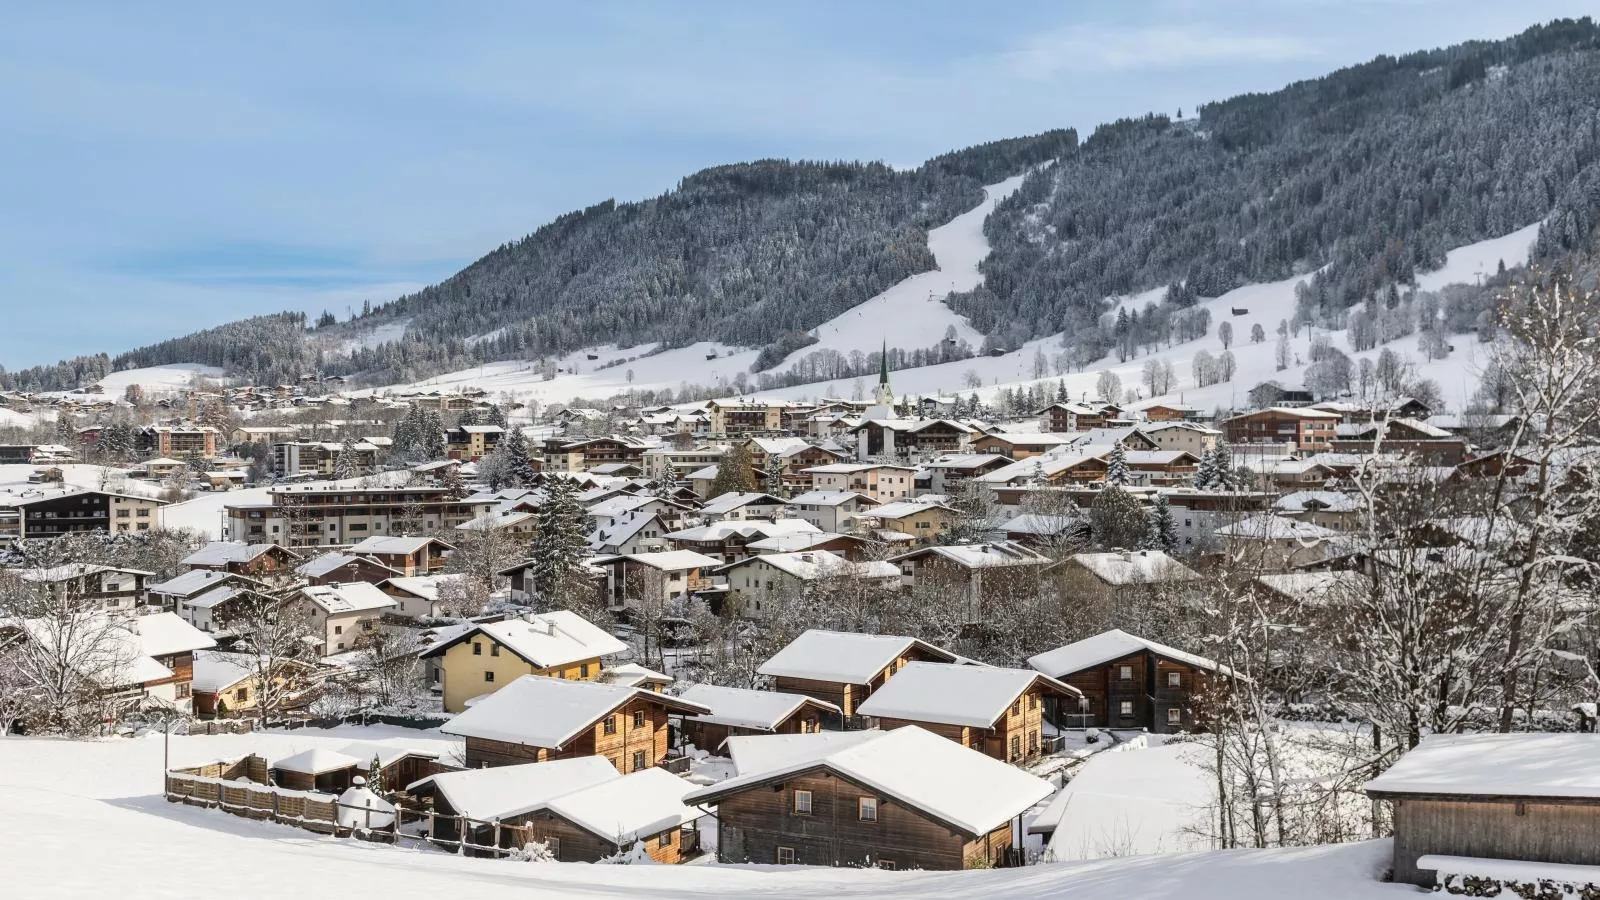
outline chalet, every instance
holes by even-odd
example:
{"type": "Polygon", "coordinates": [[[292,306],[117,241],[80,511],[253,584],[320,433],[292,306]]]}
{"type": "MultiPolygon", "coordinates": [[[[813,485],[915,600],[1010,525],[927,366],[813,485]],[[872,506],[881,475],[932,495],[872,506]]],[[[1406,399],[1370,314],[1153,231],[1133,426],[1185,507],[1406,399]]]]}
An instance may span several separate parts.
{"type": "Polygon", "coordinates": [[[855,436],[858,460],[873,458],[923,458],[931,455],[963,452],[977,432],[972,427],[953,420],[943,419],[877,419],[869,416],[847,432],[855,436]]]}
{"type": "Polygon", "coordinates": [[[605,573],[605,596],[614,610],[636,608],[644,597],[666,601],[684,599],[695,593],[709,590],[716,586],[710,572],[721,564],[720,560],[689,550],[670,550],[606,557],[594,557],[589,564],[605,573]]]}
{"type": "Polygon", "coordinates": [[[710,414],[710,430],[713,435],[724,436],[736,436],[763,433],[775,433],[783,430],[783,415],[791,408],[790,404],[779,401],[763,401],[751,398],[734,400],[714,400],[706,405],[710,414]]]}
{"type": "Polygon", "coordinates": [[[47,538],[82,532],[105,532],[110,533],[148,531],[155,527],[158,511],[166,503],[157,499],[107,491],[41,483],[41,486],[0,491],[0,540],[47,538]]]}
{"type": "Polygon", "coordinates": [[[743,737],[743,742],[782,742],[782,753],[765,754],[772,767],[751,771],[742,768],[735,777],[689,793],[685,803],[717,807],[719,862],[796,864],[937,870],[955,870],[1015,864],[1013,826],[1026,810],[1052,793],[1050,783],[915,726],[884,732],[743,737]]]}
{"type": "Polygon", "coordinates": [[[1071,707],[1084,695],[1078,689],[1032,670],[911,662],[857,708],[860,715],[872,717],[885,730],[914,725],[1005,762],[1018,763],[1037,757],[1046,749],[1044,710],[1046,699],[1071,707]]]}
{"type": "Polygon", "coordinates": [[[154,575],[148,571],[85,563],[70,563],[52,567],[14,570],[19,579],[58,599],[70,599],[87,609],[95,608],[98,612],[132,614],[148,604],[146,580],[154,575]]]}
{"type": "Polygon", "coordinates": [[[663,694],[675,680],[672,676],[650,669],[635,663],[624,663],[607,667],[602,671],[599,679],[602,683],[625,687],[637,687],[663,694]]]}
{"type": "Polygon", "coordinates": [[[1063,595],[1085,603],[1127,598],[1135,591],[1158,591],[1179,588],[1202,581],[1202,576],[1161,550],[1120,550],[1116,551],[1072,554],[1049,570],[1058,578],[1063,595]]]}
{"type": "Polygon", "coordinates": [[[1333,530],[1346,532],[1354,530],[1360,526],[1364,505],[1358,497],[1334,491],[1298,491],[1278,498],[1273,505],[1273,511],[1277,514],[1333,530]]]}
{"type": "Polygon", "coordinates": [[[396,601],[369,583],[357,582],[336,585],[306,586],[297,591],[292,602],[308,605],[317,639],[324,655],[330,655],[352,648],[360,637],[377,629],[381,613],[399,606],[396,601]]]}
{"type": "Polygon", "coordinates": [[[1074,435],[1047,433],[1016,433],[993,431],[974,439],[971,443],[972,452],[978,454],[998,454],[1014,460],[1021,460],[1038,456],[1074,442],[1074,435]]]}
{"type": "Polygon", "coordinates": [[[1023,513],[1007,520],[996,527],[1006,540],[1037,549],[1050,549],[1064,546],[1080,540],[1086,541],[1089,536],[1089,524],[1085,517],[1078,515],[1023,513]]]}
{"type": "Polygon", "coordinates": [[[402,576],[401,572],[367,557],[330,551],[298,565],[293,571],[312,585],[324,585],[354,582],[368,582],[377,583],[389,578],[402,576]]]}
{"type": "Polygon", "coordinates": [[[743,520],[754,519],[770,519],[778,517],[786,511],[787,501],[775,496],[760,492],[727,492],[708,500],[698,512],[709,521],[743,520]]]}
{"type": "Polygon", "coordinates": [[[442,614],[441,594],[447,594],[452,585],[464,586],[466,576],[461,574],[443,574],[420,576],[402,576],[387,578],[377,584],[379,590],[395,599],[398,605],[389,612],[394,615],[412,619],[434,617],[442,614]]]}
{"type": "Polygon", "coordinates": [[[1196,709],[1216,676],[1231,677],[1231,672],[1217,662],[1114,629],[1031,657],[1028,662],[1032,668],[1079,690],[1083,696],[1076,711],[1070,705],[1059,710],[1061,722],[1083,727],[1143,729],[1159,733],[1196,730],[1204,725],[1196,709]]]}
{"type": "Polygon", "coordinates": [[[253,543],[278,543],[291,549],[315,546],[343,547],[371,535],[404,534],[412,530],[430,532],[446,530],[488,511],[490,501],[460,497],[444,486],[368,487],[315,483],[298,485],[280,485],[268,488],[268,500],[224,504],[223,537],[253,543]]]}
{"type": "Polygon", "coordinates": [[[1231,444],[1290,444],[1301,453],[1312,453],[1329,450],[1335,435],[1335,425],[1340,419],[1340,414],[1304,408],[1276,406],[1233,417],[1222,423],[1226,440],[1231,444]]]}
{"type": "Polygon", "coordinates": [[[908,498],[913,494],[915,470],[909,467],[870,463],[838,463],[810,468],[806,470],[812,477],[815,489],[821,491],[848,491],[861,493],[879,502],[908,498]]]}
{"type": "Polygon", "coordinates": [[[801,493],[791,497],[788,502],[789,514],[808,522],[821,531],[838,533],[845,530],[850,519],[858,514],[878,505],[878,501],[862,493],[840,490],[818,490],[801,493]]]}
{"type": "MultiPolygon", "coordinates": [[[[193,653],[216,646],[213,638],[193,628],[171,612],[137,616],[96,616],[74,622],[74,639],[81,649],[66,648],[59,654],[69,658],[63,664],[100,691],[109,702],[130,707],[148,704],[188,712],[191,707],[193,653]],[[94,646],[98,652],[84,652],[87,646],[94,646]]],[[[61,633],[50,623],[36,619],[23,619],[0,625],[0,637],[9,632],[55,652],[61,633]]]]}
{"type": "MultiPolygon", "coordinates": [[[[148,594],[151,605],[160,607],[168,611],[182,612],[182,605],[217,587],[229,584],[248,584],[265,587],[252,579],[230,573],[203,569],[189,571],[162,582],[148,585],[148,594]]],[[[200,627],[197,623],[190,621],[196,627],[200,627]]]]}
{"type": "Polygon", "coordinates": [[[1051,563],[1050,557],[1019,543],[1007,540],[975,544],[931,545],[892,557],[888,560],[900,569],[904,588],[914,591],[921,590],[940,597],[959,596],[963,598],[970,622],[980,621],[985,602],[1016,590],[1018,579],[1031,579],[1051,563]]]}
{"type": "Polygon", "coordinates": [[[1341,551],[1343,545],[1340,532],[1293,518],[1267,514],[1246,517],[1216,529],[1215,534],[1221,539],[1224,551],[1230,559],[1246,561],[1265,570],[1285,570],[1316,562],[1341,551]]]}
{"type": "Polygon", "coordinates": [[[351,555],[368,557],[407,576],[432,574],[444,568],[450,553],[454,552],[454,547],[435,538],[394,536],[388,537],[373,536],[367,538],[352,546],[348,551],[351,555]]]}
{"type": "Polygon", "coordinates": [[[195,595],[176,602],[174,611],[192,626],[208,634],[229,635],[228,625],[231,617],[235,615],[244,601],[259,603],[265,595],[261,592],[265,586],[241,576],[235,576],[233,580],[213,586],[195,595]]]}
{"type": "Polygon", "coordinates": [[[641,453],[642,467],[646,476],[654,479],[676,481],[684,480],[690,472],[717,464],[727,453],[727,446],[718,445],[682,449],[670,446],[653,447],[641,453]]]}
{"type": "Polygon", "coordinates": [[[875,554],[878,542],[854,535],[807,531],[772,536],[753,541],[746,545],[747,549],[757,555],[771,553],[788,553],[810,551],[827,551],[851,562],[863,562],[875,554]]]}
{"type": "Polygon", "coordinates": [[[800,519],[777,519],[772,521],[744,520],[722,521],[669,533],[664,537],[672,549],[694,551],[725,563],[739,562],[757,553],[747,548],[752,542],[789,535],[803,535],[820,533],[814,525],[800,519]]]}
{"type": "Polygon", "coordinates": [[[182,564],[193,570],[205,570],[230,573],[260,578],[271,575],[286,574],[302,561],[300,555],[275,544],[250,544],[228,541],[212,541],[182,560],[182,564]]]}
{"type": "Polygon", "coordinates": [[[1083,447],[1100,446],[1108,449],[1114,446],[1119,446],[1128,451],[1152,451],[1161,449],[1155,440],[1143,431],[1139,425],[1130,423],[1121,425],[1106,425],[1085,430],[1072,436],[1071,447],[1083,447]]]}
{"type": "Polygon", "coordinates": [[[857,706],[908,663],[919,661],[952,663],[958,659],[955,655],[915,638],[808,629],[760,666],[757,673],[774,679],[774,690],[807,695],[838,706],[846,717],[857,716],[857,706]]]}
{"type": "Polygon", "coordinates": [[[1508,880],[1538,881],[1525,874],[1535,862],[1542,874],[1556,865],[1600,867],[1600,768],[1594,764],[1600,751],[1600,738],[1592,734],[1455,734],[1427,736],[1389,769],[1364,787],[1370,797],[1393,805],[1393,881],[1440,889],[1447,875],[1496,877],[1509,868],[1508,880]]]}
{"type": "Polygon", "coordinates": [[[526,544],[531,541],[537,529],[537,513],[512,510],[510,511],[491,511],[456,526],[454,531],[459,533],[458,538],[467,538],[473,535],[489,532],[499,535],[508,540],[526,544]]]}
{"type": "Polygon", "coordinates": [[[546,441],[542,451],[543,471],[554,473],[582,473],[602,464],[613,463],[631,463],[643,467],[643,453],[654,444],[638,438],[626,436],[591,437],[578,440],[554,439],[546,441]]]}
{"type": "Polygon", "coordinates": [[[486,849],[497,847],[495,822],[501,823],[499,844],[512,845],[511,832],[504,824],[560,795],[618,778],[617,769],[598,756],[582,756],[537,763],[515,764],[434,774],[405,786],[407,793],[430,800],[437,815],[431,837],[437,842],[461,843],[486,849]]]}
{"type": "Polygon", "coordinates": [[[474,704],[439,729],[444,733],[465,738],[465,764],[468,769],[586,756],[604,756],[618,772],[626,774],[660,765],[668,754],[668,716],[709,713],[705,706],[643,689],[525,674],[474,704]]]}
{"type": "Polygon", "coordinates": [[[930,475],[929,489],[935,494],[948,495],[957,493],[965,483],[977,476],[987,474],[1012,463],[1012,459],[997,453],[948,454],[928,461],[923,467],[930,475]]]}
{"type": "Polygon", "coordinates": [[[1198,458],[1204,453],[1215,449],[1222,434],[1220,430],[1188,422],[1163,422],[1139,427],[1139,433],[1157,446],[1153,449],[1185,451],[1198,458]]]}
{"type": "Polygon", "coordinates": [[[473,698],[492,693],[526,674],[573,680],[593,680],[602,677],[603,658],[627,651],[625,643],[571,611],[558,610],[495,622],[477,624],[423,652],[422,659],[438,659],[445,711],[462,712],[473,698]]]}
{"type": "Polygon", "coordinates": [[[1334,452],[1372,452],[1376,447],[1391,453],[1405,453],[1422,465],[1435,466],[1454,466],[1464,462],[1467,456],[1467,445],[1465,439],[1442,428],[1415,419],[1391,417],[1383,420],[1356,424],[1341,424],[1336,427],[1335,438],[1330,448],[1334,452]]]}
{"type": "Polygon", "coordinates": [[[685,716],[682,721],[682,730],[686,741],[703,750],[717,752],[729,737],[762,734],[807,734],[821,731],[825,723],[837,725],[842,712],[838,706],[806,695],[699,684],[694,684],[683,690],[679,697],[708,707],[709,713],[685,716]]]}
{"type": "Polygon", "coordinates": [[[959,517],[959,511],[940,503],[912,500],[887,503],[868,509],[854,518],[854,525],[856,532],[882,535],[885,531],[902,534],[919,543],[930,543],[939,539],[947,533],[959,517]]]}
{"type": "Polygon", "coordinates": [[[809,492],[814,486],[814,479],[809,470],[816,467],[846,461],[850,455],[841,447],[830,442],[826,445],[808,444],[803,447],[782,452],[776,458],[779,474],[779,480],[786,494],[809,492]]]}
{"type": "Polygon", "coordinates": [[[630,513],[603,524],[597,524],[589,536],[589,547],[591,552],[597,555],[623,555],[656,551],[666,549],[667,524],[655,513],[630,513]]]}
{"type": "Polygon", "coordinates": [[[706,815],[705,810],[685,805],[684,799],[697,785],[662,769],[650,768],[613,776],[559,795],[501,821],[503,825],[519,826],[518,840],[542,842],[559,862],[596,862],[640,845],[651,862],[665,864],[679,864],[700,852],[696,822],[706,815]]]}
{"type": "Polygon", "coordinates": [[[1153,423],[1194,422],[1203,421],[1210,416],[1205,410],[1194,406],[1164,402],[1158,402],[1142,407],[1139,411],[1143,413],[1146,420],[1153,423]]]}
{"type": "MultiPolygon", "coordinates": [[[[204,717],[224,717],[252,714],[260,702],[263,691],[262,673],[268,667],[261,664],[261,659],[245,654],[205,651],[196,651],[193,658],[192,694],[194,714],[204,717]]],[[[280,709],[294,707],[310,696],[317,682],[314,666],[286,658],[271,663],[274,685],[282,701],[280,709]]]]}
{"type": "Polygon", "coordinates": [[[196,456],[210,460],[216,456],[220,431],[214,427],[201,425],[163,425],[148,427],[139,434],[139,448],[163,457],[185,457],[196,456]]]}
{"type": "Polygon", "coordinates": [[[505,433],[503,426],[491,424],[458,425],[445,432],[447,454],[450,459],[476,462],[494,451],[505,433]]]}
{"type": "Polygon", "coordinates": [[[1255,489],[1272,492],[1282,492],[1306,490],[1319,490],[1335,474],[1333,469],[1321,461],[1328,454],[1321,454],[1310,459],[1295,459],[1245,455],[1233,457],[1237,468],[1248,473],[1255,482],[1255,489]]]}
{"type": "Polygon", "coordinates": [[[785,613],[785,607],[771,603],[773,598],[798,596],[816,584],[827,579],[847,579],[856,587],[876,587],[883,590],[898,590],[901,570],[888,561],[852,562],[825,550],[804,550],[794,552],[762,553],[725,566],[718,570],[728,586],[728,598],[723,612],[755,620],[762,620],[785,613]]]}
{"type": "Polygon", "coordinates": [[[992,487],[1032,484],[1059,486],[1103,482],[1107,468],[1106,460],[1113,448],[1105,445],[1083,447],[1066,447],[1041,456],[1024,459],[979,476],[974,479],[992,487]]]}

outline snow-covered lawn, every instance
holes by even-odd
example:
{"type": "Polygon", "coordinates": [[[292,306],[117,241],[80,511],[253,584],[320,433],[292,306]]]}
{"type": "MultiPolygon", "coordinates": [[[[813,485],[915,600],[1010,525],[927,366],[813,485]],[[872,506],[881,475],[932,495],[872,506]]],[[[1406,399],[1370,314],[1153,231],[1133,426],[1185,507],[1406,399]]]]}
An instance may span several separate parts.
{"type": "MultiPolygon", "coordinates": [[[[1377,900],[1415,895],[1415,888],[1378,882],[1390,851],[1386,841],[1289,851],[1238,851],[1034,866],[1026,869],[943,873],[757,866],[608,867],[573,864],[542,865],[461,858],[449,854],[322,837],[292,828],[164,802],[159,795],[163,741],[155,737],[85,742],[22,738],[0,739],[0,846],[5,846],[4,894],[20,898],[99,897],[139,900],[225,896],[235,900],[277,900],[286,896],[360,898],[448,897],[452,900],[502,900],[506,898],[685,898],[753,896],[776,899],[808,897],[965,898],[974,896],[1206,900],[1377,900]]],[[[439,749],[449,742],[432,733],[392,728],[347,726],[329,731],[307,730],[231,736],[173,738],[173,760],[180,765],[257,750],[274,759],[318,745],[334,747],[357,740],[439,749]]]]}
{"type": "Polygon", "coordinates": [[[1149,747],[1123,747],[1095,754],[1076,771],[1066,787],[1062,818],[1048,849],[1057,861],[1092,859],[1211,848],[1209,840],[1197,831],[1203,829],[1215,794],[1203,765],[1204,748],[1194,743],[1162,743],[1159,736],[1151,736],[1149,747]]]}

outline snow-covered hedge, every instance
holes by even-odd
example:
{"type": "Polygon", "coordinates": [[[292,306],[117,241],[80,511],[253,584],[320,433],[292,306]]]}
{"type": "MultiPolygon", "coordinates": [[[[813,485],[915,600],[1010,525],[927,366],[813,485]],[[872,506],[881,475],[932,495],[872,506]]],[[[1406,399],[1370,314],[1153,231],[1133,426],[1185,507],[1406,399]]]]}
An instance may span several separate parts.
{"type": "Polygon", "coordinates": [[[1545,878],[1528,880],[1458,874],[1442,875],[1434,890],[1467,897],[1518,897],[1524,900],[1600,900],[1600,884],[1591,881],[1581,882],[1563,881],[1545,878]]]}

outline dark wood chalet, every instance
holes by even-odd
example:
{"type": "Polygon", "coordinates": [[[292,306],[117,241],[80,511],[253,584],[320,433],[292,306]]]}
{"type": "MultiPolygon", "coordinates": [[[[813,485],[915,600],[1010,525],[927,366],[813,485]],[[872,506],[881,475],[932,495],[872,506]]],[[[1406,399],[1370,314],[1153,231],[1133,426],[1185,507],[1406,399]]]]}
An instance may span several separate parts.
{"type": "Polygon", "coordinates": [[[775,767],[746,773],[687,795],[687,804],[717,807],[719,861],[728,863],[793,864],[836,866],[867,866],[890,869],[957,870],[1018,864],[1020,853],[1013,848],[1013,824],[1023,812],[1053,791],[1050,783],[914,726],[894,730],[741,739],[789,742],[775,767]]]}
{"type": "Polygon", "coordinates": [[[367,557],[335,552],[329,552],[299,565],[294,571],[312,585],[331,585],[355,582],[381,583],[391,578],[403,577],[403,572],[367,557]]]}
{"type": "Polygon", "coordinates": [[[1033,670],[914,662],[907,665],[857,709],[860,715],[873,717],[883,730],[915,725],[1003,762],[1020,763],[1046,752],[1044,710],[1048,701],[1073,707],[1083,695],[1079,690],[1033,670]]]}
{"type": "Polygon", "coordinates": [[[686,688],[679,696],[684,699],[709,707],[710,713],[683,717],[681,726],[684,739],[698,748],[716,753],[729,737],[762,734],[807,734],[821,731],[825,721],[837,722],[842,710],[836,705],[805,695],[698,684],[686,688]]]}
{"type": "Polygon", "coordinates": [[[870,635],[809,629],[759,667],[758,673],[774,679],[774,690],[813,697],[838,707],[844,717],[855,717],[859,705],[905,665],[917,661],[951,663],[958,660],[955,655],[918,639],[900,636],[870,635]]]}
{"type": "Polygon", "coordinates": [[[660,765],[667,759],[669,715],[694,715],[709,712],[705,706],[641,688],[527,675],[486,696],[444,726],[440,731],[464,738],[466,768],[522,764],[594,755],[604,757],[620,772],[625,774],[660,765]]]}
{"type": "Polygon", "coordinates": [[[1204,730],[1204,718],[1198,708],[1217,677],[1232,677],[1226,668],[1210,660],[1115,629],[1029,658],[1029,666],[1079,690],[1083,695],[1074,710],[1070,702],[1053,710],[1057,724],[1073,727],[1144,729],[1157,733],[1204,730]]]}

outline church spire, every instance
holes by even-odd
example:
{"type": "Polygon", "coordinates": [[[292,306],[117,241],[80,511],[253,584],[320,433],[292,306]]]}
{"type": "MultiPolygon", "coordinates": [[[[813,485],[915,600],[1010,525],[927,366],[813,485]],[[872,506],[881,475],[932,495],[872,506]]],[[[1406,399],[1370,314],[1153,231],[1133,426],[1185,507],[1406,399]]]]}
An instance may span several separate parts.
{"type": "Polygon", "coordinates": [[[889,369],[887,357],[887,348],[885,339],[880,356],[880,376],[879,385],[886,387],[889,385],[889,369]]]}

